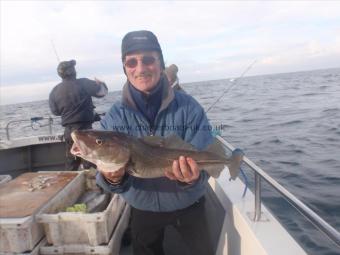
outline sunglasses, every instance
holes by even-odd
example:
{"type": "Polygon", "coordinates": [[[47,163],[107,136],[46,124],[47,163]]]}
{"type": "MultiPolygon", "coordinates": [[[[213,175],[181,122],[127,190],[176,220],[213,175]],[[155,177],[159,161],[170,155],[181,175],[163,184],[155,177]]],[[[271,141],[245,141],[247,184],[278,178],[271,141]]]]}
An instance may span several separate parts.
{"type": "MultiPolygon", "coordinates": [[[[152,56],[143,56],[141,59],[142,64],[146,66],[150,66],[150,65],[154,64],[157,59],[158,58],[156,58],[152,56]]],[[[130,58],[124,62],[125,67],[131,68],[135,68],[138,64],[138,59],[134,57],[132,58],[130,58]]]]}

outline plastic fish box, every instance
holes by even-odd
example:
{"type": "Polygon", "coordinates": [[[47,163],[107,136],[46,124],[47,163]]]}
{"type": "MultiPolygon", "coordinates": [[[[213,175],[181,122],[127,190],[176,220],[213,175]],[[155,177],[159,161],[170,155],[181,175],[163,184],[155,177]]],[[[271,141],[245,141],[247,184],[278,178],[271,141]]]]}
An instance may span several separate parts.
{"type": "Polygon", "coordinates": [[[46,241],[44,237],[39,243],[38,241],[38,244],[30,251],[22,253],[5,252],[0,252],[0,255],[14,255],[12,254],[19,255],[40,255],[40,247],[45,244],[46,244],[46,241]]]}
{"type": "Polygon", "coordinates": [[[35,217],[37,213],[48,212],[55,212],[68,205],[73,204],[84,190],[79,189],[85,181],[84,174],[79,172],[60,171],[62,172],[47,172],[25,173],[10,181],[0,186],[0,252],[17,253],[32,251],[44,235],[44,230],[42,226],[38,224],[35,217]],[[52,182],[46,181],[46,187],[32,191],[28,190],[28,183],[32,183],[39,176],[44,178],[48,178],[52,182]]]}
{"type": "Polygon", "coordinates": [[[85,244],[72,244],[57,246],[53,245],[53,246],[46,245],[42,245],[40,249],[40,255],[73,254],[79,254],[88,255],[92,254],[101,255],[119,255],[121,245],[121,241],[124,233],[128,226],[129,219],[130,213],[130,207],[124,202],[123,209],[119,215],[118,221],[111,235],[108,243],[104,245],[100,245],[92,246],[85,244]]]}
{"type": "Polygon", "coordinates": [[[43,214],[37,215],[37,221],[43,224],[46,236],[47,242],[55,246],[59,246],[69,244],[84,244],[94,246],[108,243],[112,232],[124,207],[125,202],[119,195],[114,194],[111,199],[105,210],[98,212],[91,213],[73,212],[61,212],[53,214],[43,214]]]}
{"type": "Polygon", "coordinates": [[[6,183],[12,179],[10,175],[0,175],[0,187],[1,185],[6,183]]]}

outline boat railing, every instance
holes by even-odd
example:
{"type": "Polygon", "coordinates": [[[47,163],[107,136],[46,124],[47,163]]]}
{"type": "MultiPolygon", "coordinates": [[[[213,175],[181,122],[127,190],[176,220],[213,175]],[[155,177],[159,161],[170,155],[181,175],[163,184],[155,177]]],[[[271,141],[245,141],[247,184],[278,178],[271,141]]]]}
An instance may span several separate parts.
{"type": "MultiPolygon", "coordinates": [[[[261,221],[261,179],[265,180],[268,184],[281,194],[286,201],[288,202],[307,219],[318,229],[323,233],[332,241],[338,246],[340,247],[340,233],[300,200],[287,190],[270,176],[265,172],[258,166],[246,157],[244,157],[243,162],[253,170],[255,175],[254,190],[255,203],[254,214],[252,220],[255,221],[261,221]]],[[[215,137],[225,146],[231,151],[235,150],[235,147],[220,136],[218,135],[215,137]]]]}
{"type": "Polygon", "coordinates": [[[40,128],[48,126],[49,131],[49,135],[53,133],[53,129],[52,127],[54,123],[54,119],[56,119],[49,116],[47,117],[32,117],[29,119],[12,120],[7,123],[5,128],[6,132],[6,136],[7,140],[11,140],[10,131],[13,126],[13,125],[17,125],[21,123],[29,122],[32,129],[35,130],[39,129],[40,128]],[[43,120],[47,120],[47,124],[42,124],[41,121],[45,121],[43,120]]]}

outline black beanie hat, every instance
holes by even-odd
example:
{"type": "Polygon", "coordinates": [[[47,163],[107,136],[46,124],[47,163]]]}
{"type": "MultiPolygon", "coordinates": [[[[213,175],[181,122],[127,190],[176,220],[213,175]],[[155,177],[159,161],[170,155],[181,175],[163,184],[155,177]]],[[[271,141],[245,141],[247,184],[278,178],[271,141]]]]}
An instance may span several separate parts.
{"type": "Polygon", "coordinates": [[[146,30],[142,30],[140,31],[134,31],[127,33],[124,37],[122,41],[121,51],[122,55],[122,61],[123,61],[126,55],[135,51],[144,50],[151,50],[158,51],[160,55],[161,68],[165,69],[165,66],[162,51],[159,43],[157,37],[151,32],[146,30]]]}
{"type": "Polygon", "coordinates": [[[75,60],[72,60],[68,61],[64,61],[60,62],[57,68],[58,75],[62,78],[70,77],[76,75],[75,64],[76,66],[76,62],[75,60]]]}

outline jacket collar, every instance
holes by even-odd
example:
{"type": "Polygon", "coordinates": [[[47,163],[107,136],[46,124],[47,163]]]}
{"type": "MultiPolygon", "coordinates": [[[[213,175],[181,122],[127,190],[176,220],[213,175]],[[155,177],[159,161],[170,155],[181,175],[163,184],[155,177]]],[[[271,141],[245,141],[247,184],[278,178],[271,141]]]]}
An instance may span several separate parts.
{"type": "Polygon", "coordinates": [[[68,77],[62,78],[62,81],[72,81],[76,80],[76,76],[72,76],[68,77]]]}
{"type": "MultiPolygon", "coordinates": [[[[158,113],[167,108],[174,98],[174,93],[173,89],[169,85],[168,81],[165,75],[163,74],[162,74],[159,82],[162,83],[157,86],[163,85],[162,98],[161,105],[159,109],[158,113]]],[[[137,105],[134,101],[129,88],[129,81],[127,81],[124,85],[122,93],[122,103],[136,111],[138,111],[137,105]]]]}

